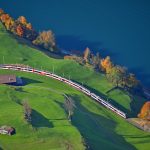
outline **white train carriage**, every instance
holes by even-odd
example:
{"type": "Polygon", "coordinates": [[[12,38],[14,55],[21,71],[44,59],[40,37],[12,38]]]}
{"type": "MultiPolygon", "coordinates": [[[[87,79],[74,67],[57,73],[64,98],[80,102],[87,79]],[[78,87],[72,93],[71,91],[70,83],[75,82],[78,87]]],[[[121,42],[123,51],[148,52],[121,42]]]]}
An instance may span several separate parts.
{"type": "Polygon", "coordinates": [[[68,84],[78,89],[79,90],[81,90],[80,86],[77,84],[69,80],[68,79],[68,84]]]}
{"type": "Polygon", "coordinates": [[[84,88],[83,87],[82,92],[83,92],[87,95],[89,95],[90,97],[91,93],[88,89],[84,88]]]}
{"type": "Polygon", "coordinates": [[[25,71],[30,72],[34,72],[34,69],[32,68],[26,68],[25,71]]]}
{"type": "Polygon", "coordinates": [[[6,69],[11,69],[13,67],[10,65],[1,65],[1,68],[6,69]]]}
{"type": "Polygon", "coordinates": [[[87,95],[90,95],[91,93],[89,90],[78,84],[74,82],[70,81],[69,83],[74,87],[78,89],[87,95]]]}
{"type": "Polygon", "coordinates": [[[91,93],[90,96],[96,100],[98,100],[98,96],[93,93],[91,93]]]}
{"type": "Polygon", "coordinates": [[[57,75],[53,74],[51,74],[51,77],[57,80],[62,81],[61,77],[57,75]]]}

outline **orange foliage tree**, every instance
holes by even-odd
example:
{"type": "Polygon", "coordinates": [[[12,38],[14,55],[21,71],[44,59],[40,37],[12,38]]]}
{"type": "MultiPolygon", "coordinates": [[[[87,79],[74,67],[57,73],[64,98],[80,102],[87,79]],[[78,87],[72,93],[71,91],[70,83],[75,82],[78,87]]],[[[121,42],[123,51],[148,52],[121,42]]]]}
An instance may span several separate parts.
{"type": "Polygon", "coordinates": [[[28,24],[27,23],[27,21],[25,17],[24,16],[20,16],[18,19],[18,23],[19,22],[24,25],[28,24]]]}
{"type": "Polygon", "coordinates": [[[5,26],[7,30],[11,30],[11,28],[12,28],[14,24],[14,20],[10,17],[7,21],[6,19],[5,26]]]}
{"type": "Polygon", "coordinates": [[[23,36],[24,32],[24,31],[21,25],[19,24],[16,28],[16,34],[21,37],[23,36]]]}
{"type": "Polygon", "coordinates": [[[109,73],[113,66],[113,62],[112,64],[110,57],[108,55],[107,57],[101,60],[101,64],[99,65],[101,65],[101,69],[107,73],[109,73]]]}
{"type": "Polygon", "coordinates": [[[7,30],[10,30],[14,23],[13,19],[7,14],[2,14],[0,18],[2,22],[5,26],[7,30]]]}
{"type": "Polygon", "coordinates": [[[138,115],[139,118],[149,120],[150,122],[150,101],[147,102],[143,105],[139,114],[138,115]]]}
{"type": "Polygon", "coordinates": [[[32,26],[31,23],[27,23],[26,26],[26,27],[28,30],[32,30],[32,26]]]}
{"type": "Polygon", "coordinates": [[[2,14],[1,16],[1,20],[4,24],[6,21],[7,20],[11,17],[7,14],[2,14]]]}

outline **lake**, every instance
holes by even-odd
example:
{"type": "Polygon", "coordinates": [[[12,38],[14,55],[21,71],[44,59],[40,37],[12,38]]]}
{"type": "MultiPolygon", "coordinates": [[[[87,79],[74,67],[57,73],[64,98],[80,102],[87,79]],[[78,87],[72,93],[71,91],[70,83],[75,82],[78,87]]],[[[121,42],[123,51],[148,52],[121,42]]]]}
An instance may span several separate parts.
{"type": "Polygon", "coordinates": [[[51,29],[54,31],[59,47],[69,50],[83,50],[87,47],[94,51],[99,51],[102,56],[110,55],[115,63],[128,67],[129,70],[135,73],[138,77],[146,86],[150,88],[150,21],[150,0],[11,0],[6,0],[4,1],[0,1],[0,7],[10,14],[15,18],[21,15],[25,15],[29,22],[31,22],[35,29],[39,31],[44,30],[51,29]]]}

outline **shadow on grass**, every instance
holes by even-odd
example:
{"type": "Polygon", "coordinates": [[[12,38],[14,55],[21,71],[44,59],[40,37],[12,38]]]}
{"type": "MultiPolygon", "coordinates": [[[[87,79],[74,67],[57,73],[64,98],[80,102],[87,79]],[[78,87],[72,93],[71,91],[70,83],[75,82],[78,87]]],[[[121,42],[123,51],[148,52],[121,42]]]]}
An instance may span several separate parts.
{"type": "MultiPolygon", "coordinates": [[[[72,125],[74,125],[79,131],[85,140],[85,141],[90,148],[88,149],[93,150],[97,150],[101,149],[110,150],[121,150],[119,149],[126,150],[135,150],[135,146],[134,148],[131,144],[127,143],[123,137],[115,132],[115,131],[117,124],[117,123],[110,118],[109,117],[107,118],[103,116],[99,115],[89,111],[88,109],[81,105],[80,98],[76,95],[70,97],[75,101],[76,107],[74,114],[72,118],[72,125]]],[[[60,105],[60,107],[64,108],[63,103],[58,102],[56,103],[60,105]]]]}
{"type": "Polygon", "coordinates": [[[52,52],[43,48],[39,46],[33,45],[31,41],[24,38],[18,37],[12,34],[11,34],[11,32],[9,33],[13,36],[12,37],[16,39],[18,43],[26,46],[26,45],[30,47],[40,51],[47,55],[47,56],[57,59],[62,59],[64,58],[60,55],[62,54],[52,52]]]}
{"type": "Polygon", "coordinates": [[[145,100],[141,98],[141,100],[139,96],[139,98],[136,98],[136,96],[133,96],[133,98],[130,104],[133,111],[132,110],[131,116],[133,117],[137,117],[137,116],[141,109],[143,105],[146,101],[146,98],[145,100]]]}
{"type": "Polygon", "coordinates": [[[106,92],[106,94],[108,94],[113,91],[117,89],[124,91],[124,89],[120,87],[116,86],[106,92]]]}
{"type": "MultiPolygon", "coordinates": [[[[122,88],[120,87],[115,87],[106,92],[106,95],[95,89],[88,86],[89,85],[84,85],[84,87],[88,89],[92,92],[104,99],[105,101],[109,101],[109,103],[110,103],[117,108],[127,114],[125,115],[128,117],[137,117],[137,115],[139,112],[139,111],[143,105],[146,100],[140,99],[142,100],[134,98],[137,96],[133,95],[132,95],[122,88]],[[108,94],[113,91],[116,91],[114,90],[119,90],[125,92],[126,92],[126,94],[130,97],[131,101],[130,105],[131,109],[131,110],[126,109],[126,108],[118,103],[113,99],[108,96],[107,94],[108,94]]],[[[71,80],[77,83],[81,84],[82,83],[75,81],[77,80],[71,80]]]]}
{"type": "Polygon", "coordinates": [[[145,100],[141,98],[141,101],[140,99],[136,99],[136,95],[133,95],[131,94],[127,91],[120,87],[115,87],[106,92],[106,94],[108,94],[113,91],[118,90],[119,90],[126,93],[130,98],[131,102],[130,104],[131,110],[129,110],[124,107],[118,103],[113,99],[106,95],[105,95],[98,91],[90,87],[85,85],[85,87],[89,89],[89,90],[103,98],[105,101],[109,101],[110,104],[111,102],[111,104],[125,113],[126,113],[127,117],[137,117],[137,115],[139,112],[139,111],[143,105],[146,100],[145,100]]]}
{"type": "MultiPolygon", "coordinates": [[[[106,101],[108,101],[109,98],[109,103],[110,103],[117,108],[127,114],[127,116],[131,116],[131,112],[127,109],[118,103],[113,99],[112,99],[106,95],[95,89],[88,86],[89,85],[84,85],[84,87],[88,89],[92,92],[104,99],[106,101]]],[[[75,81],[75,82],[81,84],[79,82],[75,81]]],[[[74,81],[73,79],[72,81],[74,81]]]]}
{"type": "Polygon", "coordinates": [[[43,83],[40,81],[28,78],[22,77],[21,78],[23,82],[25,86],[26,85],[34,83],[43,83]]]}
{"type": "Polygon", "coordinates": [[[48,119],[41,114],[37,111],[33,109],[32,110],[32,123],[31,121],[32,126],[36,128],[45,127],[52,128],[53,126],[53,124],[48,120],[50,119],[48,119]]]}

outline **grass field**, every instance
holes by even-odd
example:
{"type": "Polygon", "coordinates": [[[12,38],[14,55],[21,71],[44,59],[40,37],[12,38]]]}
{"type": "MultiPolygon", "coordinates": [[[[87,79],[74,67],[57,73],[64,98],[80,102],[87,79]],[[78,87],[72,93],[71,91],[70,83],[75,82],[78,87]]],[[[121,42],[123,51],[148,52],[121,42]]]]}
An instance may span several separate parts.
{"type": "Polygon", "coordinates": [[[118,89],[113,91],[108,94],[106,92],[110,90],[115,86],[110,83],[107,80],[103,74],[97,73],[96,73],[91,69],[84,67],[73,61],[60,59],[56,59],[49,57],[40,51],[29,46],[21,40],[16,40],[14,36],[7,33],[2,24],[0,22],[0,64],[5,63],[11,64],[12,63],[24,64],[41,69],[52,71],[54,70],[55,73],[62,76],[64,75],[65,78],[69,78],[69,75],[72,80],[73,80],[82,84],[99,95],[103,96],[112,100],[110,101],[122,110],[129,114],[131,114],[132,109],[132,105],[134,108],[134,112],[132,112],[132,115],[136,116],[139,109],[144,102],[145,101],[143,98],[137,97],[134,100],[134,104],[133,106],[133,102],[130,98],[127,93],[118,89]],[[139,108],[135,108],[134,105],[136,105],[138,104],[139,108]],[[140,99],[141,103],[139,103],[140,99]]]}
{"type": "MultiPolygon", "coordinates": [[[[46,77],[27,73],[0,70],[0,74],[15,74],[22,77],[26,81],[26,85],[20,88],[12,86],[0,85],[0,125],[8,124],[7,125],[15,126],[17,135],[9,136],[0,135],[0,147],[7,150],[25,150],[29,149],[38,150],[64,150],[71,149],[76,150],[85,149],[82,140],[83,137],[92,150],[108,149],[109,150],[132,150],[136,149],[143,150],[149,150],[150,144],[150,134],[144,132],[131,125],[124,120],[98,104],[88,97],[76,90],[60,82],[50,79],[46,77]],[[77,107],[73,117],[72,124],[65,119],[67,115],[63,107],[64,98],[61,93],[63,93],[71,95],[75,101],[77,107]],[[23,118],[23,108],[20,104],[23,99],[27,99],[33,110],[33,120],[32,124],[35,129],[34,129],[25,122],[23,118]]],[[[107,96],[106,92],[112,89],[113,85],[108,82],[103,74],[96,73],[89,69],[81,66],[72,61],[66,61],[66,60],[50,58],[41,52],[22,43],[18,42],[14,37],[6,32],[0,23],[0,63],[16,63],[27,64],[38,68],[42,68],[51,71],[55,68],[55,72],[61,76],[64,72],[66,77],[71,76],[71,79],[82,83],[96,93],[102,96],[107,97],[116,105],[120,108],[129,113],[132,112],[133,115],[137,114],[139,107],[146,100],[136,96],[133,102],[130,98],[127,93],[118,89],[111,92],[107,96]]]]}

